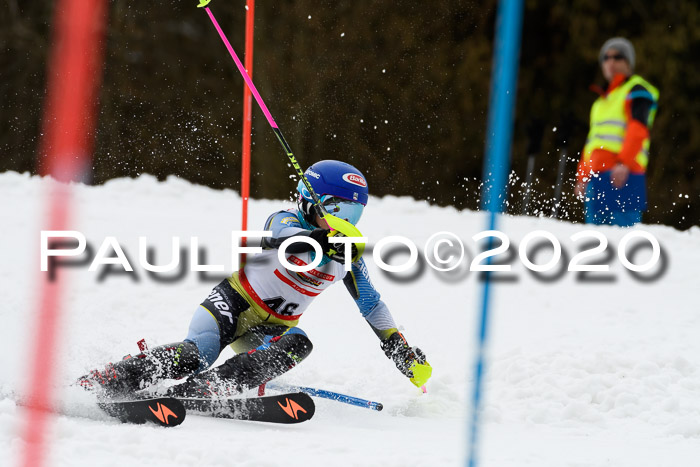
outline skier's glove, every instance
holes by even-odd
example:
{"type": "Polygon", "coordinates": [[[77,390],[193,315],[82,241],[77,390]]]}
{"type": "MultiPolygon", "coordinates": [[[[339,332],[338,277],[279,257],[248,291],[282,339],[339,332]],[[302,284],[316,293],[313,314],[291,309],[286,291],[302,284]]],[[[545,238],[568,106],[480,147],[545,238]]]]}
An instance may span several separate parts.
{"type": "MultiPolygon", "coordinates": [[[[345,263],[345,256],[346,248],[348,248],[345,243],[337,242],[333,243],[333,238],[335,237],[330,237],[331,246],[330,244],[331,250],[329,256],[334,260],[341,263],[345,263]]],[[[358,249],[356,244],[349,244],[350,255],[351,259],[355,260],[359,259],[358,249]]],[[[335,236],[339,236],[343,234],[338,234],[335,236]]]]}
{"type": "MultiPolygon", "coordinates": [[[[330,231],[328,230],[317,228],[310,233],[309,237],[318,242],[324,255],[328,256],[337,261],[343,263],[344,259],[345,245],[339,242],[334,242],[334,236],[329,236],[330,231]]],[[[358,253],[357,246],[352,243],[351,248],[352,259],[356,257],[358,253]]]]}
{"type": "Polygon", "coordinates": [[[320,246],[323,254],[327,254],[331,248],[328,235],[330,231],[325,229],[317,228],[310,233],[309,237],[317,242],[320,246]]]}
{"type": "Polygon", "coordinates": [[[432,372],[432,368],[427,361],[424,353],[417,347],[410,347],[401,333],[397,331],[389,337],[381,342],[381,347],[388,358],[392,359],[399,370],[410,379],[412,383],[418,387],[423,386],[431,376],[432,372]]]}

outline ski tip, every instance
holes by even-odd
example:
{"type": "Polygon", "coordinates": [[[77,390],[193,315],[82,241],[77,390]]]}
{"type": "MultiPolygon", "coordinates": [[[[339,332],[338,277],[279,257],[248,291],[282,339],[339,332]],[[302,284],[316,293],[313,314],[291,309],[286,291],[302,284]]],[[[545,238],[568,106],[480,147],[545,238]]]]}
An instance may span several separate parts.
{"type": "Polygon", "coordinates": [[[186,410],[182,403],[174,398],[165,398],[143,399],[138,399],[126,401],[103,401],[98,403],[98,406],[109,415],[116,418],[125,423],[144,424],[142,423],[150,422],[163,427],[172,427],[180,425],[184,421],[186,414],[186,410]]]}
{"type": "Polygon", "coordinates": [[[277,397],[280,399],[276,401],[280,409],[280,417],[277,421],[281,423],[299,423],[311,419],[315,412],[315,405],[311,397],[303,393],[299,392],[297,393],[284,394],[277,397]]]}
{"type": "Polygon", "coordinates": [[[186,410],[181,402],[171,398],[163,398],[147,403],[147,408],[152,414],[148,416],[148,420],[160,426],[169,427],[180,425],[184,420],[186,416],[186,410]]]}

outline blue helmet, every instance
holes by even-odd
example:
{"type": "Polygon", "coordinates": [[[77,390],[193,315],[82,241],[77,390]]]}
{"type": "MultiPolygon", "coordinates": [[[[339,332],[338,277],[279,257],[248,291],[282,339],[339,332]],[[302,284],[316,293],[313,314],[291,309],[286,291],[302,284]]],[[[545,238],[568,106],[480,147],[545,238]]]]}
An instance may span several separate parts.
{"type": "MultiPolygon", "coordinates": [[[[333,160],[323,160],[312,165],[306,170],[305,175],[327,212],[332,215],[346,220],[354,225],[359,221],[368,199],[368,187],[364,175],[357,169],[351,165],[344,162],[333,160]]],[[[297,187],[299,208],[307,222],[314,224],[313,205],[313,200],[302,180],[300,180],[297,187]]]]}

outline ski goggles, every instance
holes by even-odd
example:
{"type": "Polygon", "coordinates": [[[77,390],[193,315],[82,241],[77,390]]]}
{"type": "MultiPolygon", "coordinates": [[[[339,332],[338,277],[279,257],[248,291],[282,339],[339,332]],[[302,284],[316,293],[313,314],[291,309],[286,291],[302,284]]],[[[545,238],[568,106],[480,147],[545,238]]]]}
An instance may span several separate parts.
{"type": "MultiPolygon", "coordinates": [[[[320,197],[321,203],[329,214],[342,219],[346,220],[355,226],[360,218],[364,208],[363,204],[331,195],[324,195],[320,197]]],[[[297,189],[300,195],[309,202],[312,202],[312,198],[302,181],[299,181],[297,189]]]]}
{"type": "Polygon", "coordinates": [[[323,206],[328,213],[334,216],[347,221],[354,225],[359,221],[363,212],[364,206],[360,203],[329,195],[325,195],[320,198],[323,206]]]}

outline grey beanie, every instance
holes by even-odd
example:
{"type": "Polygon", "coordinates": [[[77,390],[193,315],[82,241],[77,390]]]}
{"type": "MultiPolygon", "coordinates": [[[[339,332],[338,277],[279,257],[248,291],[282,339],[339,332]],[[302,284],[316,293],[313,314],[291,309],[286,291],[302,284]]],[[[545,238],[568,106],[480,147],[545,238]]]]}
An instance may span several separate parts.
{"type": "Polygon", "coordinates": [[[599,63],[602,64],[605,55],[609,49],[615,49],[626,58],[630,66],[631,71],[634,71],[635,65],[635,52],[634,47],[630,41],[621,37],[615,37],[606,41],[602,47],[599,54],[599,63]]]}

